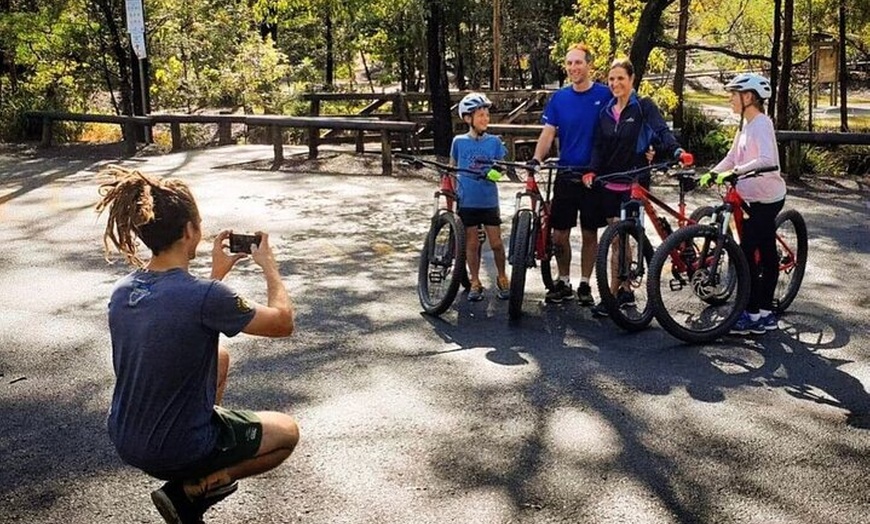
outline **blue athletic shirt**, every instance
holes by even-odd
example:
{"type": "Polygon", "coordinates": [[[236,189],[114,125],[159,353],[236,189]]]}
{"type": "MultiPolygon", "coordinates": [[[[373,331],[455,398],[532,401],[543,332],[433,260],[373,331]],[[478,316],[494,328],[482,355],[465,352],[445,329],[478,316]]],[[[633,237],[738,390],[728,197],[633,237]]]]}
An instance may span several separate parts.
{"type": "Polygon", "coordinates": [[[144,470],[161,471],[177,469],[206,456],[216,446],[218,430],[211,422],[216,393],[217,359],[219,333],[234,337],[253,318],[254,309],[222,282],[196,278],[182,268],[161,272],[137,270],[116,282],[109,304],[108,315],[116,380],[108,421],[109,434],[121,458],[127,463],[144,470]]]}
{"type": "Polygon", "coordinates": [[[599,114],[612,97],[610,89],[600,83],[593,83],[591,88],[582,92],[575,91],[572,84],[555,91],[542,114],[542,123],[557,127],[560,164],[574,166],[588,166],[590,162],[599,114]]]}
{"type": "Polygon", "coordinates": [[[458,177],[459,183],[458,191],[459,197],[459,206],[464,209],[469,208],[481,209],[490,208],[497,208],[499,204],[498,189],[495,183],[485,179],[486,174],[492,166],[493,161],[505,158],[507,151],[500,138],[486,133],[476,138],[467,133],[454,137],[451,148],[451,158],[456,167],[481,173],[477,175],[460,172],[458,177]]]}

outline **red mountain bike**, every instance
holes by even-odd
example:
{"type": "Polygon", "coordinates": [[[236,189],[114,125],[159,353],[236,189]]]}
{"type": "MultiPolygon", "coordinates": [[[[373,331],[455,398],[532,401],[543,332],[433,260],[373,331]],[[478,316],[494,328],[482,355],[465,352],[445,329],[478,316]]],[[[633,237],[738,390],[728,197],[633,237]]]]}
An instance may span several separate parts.
{"type": "Polygon", "coordinates": [[[687,216],[685,196],[697,186],[695,170],[681,168],[683,164],[676,162],[665,162],[623,172],[601,175],[594,180],[596,184],[610,185],[614,184],[627,185],[628,197],[622,204],[620,210],[620,220],[607,226],[601,236],[596,261],[596,277],[601,303],[607,310],[611,319],[620,327],[629,331],[637,331],[646,328],[654,317],[646,292],[647,271],[655,249],[647,236],[645,222],[649,222],[662,242],[676,229],[695,223],[705,215],[713,212],[701,209],[687,216]],[[652,172],[665,173],[678,180],[679,198],[677,209],[672,208],[656,196],[639,182],[640,177],[652,172]],[[668,215],[673,218],[674,223],[668,222],[668,215]]]}
{"type": "MultiPolygon", "coordinates": [[[[736,189],[740,179],[758,175],[764,171],[778,169],[772,168],[729,177],[722,205],[696,210],[696,214],[710,217],[710,222],[687,226],[673,233],[656,251],[650,263],[650,274],[647,284],[647,292],[657,320],[662,327],[674,336],[689,343],[701,343],[710,341],[728,332],[745,308],[749,299],[750,277],[748,264],[736,239],[742,230],[745,206],[736,189]]],[[[781,212],[776,219],[777,250],[779,261],[779,274],[773,309],[781,313],[789,307],[797,295],[804,276],[808,252],[808,245],[806,224],[799,212],[790,209],[781,212]]]]}
{"type": "Polygon", "coordinates": [[[511,169],[519,169],[527,171],[524,188],[516,194],[516,211],[512,220],[508,260],[512,267],[509,305],[508,309],[509,320],[516,321],[521,317],[527,270],[536,266],[540,262],[541,276],[547,291],[553,288],[554,276],[558,275],[558,270],[555,266],[555,247],[552,236],[552,227],[550,223],[554,174],[558,171],[578,170],[582,172],[582,168],[558,165],[557,159],[549,159],[539,166],[532,166],[521,163],[498,161],[493,164],[497,167],[501,166],[511,169]]]}
{"type": "Polygon", "coordinates": [[[417,168],[426,166],[436,170],[440,178],[439,186],[434,195],[434,206],[429,229],[421,251],[418,267],[417,292],[421,305],[426,313],[432,315],[439,315],[449,309],[455,299],[461,285],[467,289],[470,285],[466,267],[466,229],[458,216],[457,173],[464,173],[481,176],[479,172],[458,168],[444,163],[418,158],[410,155],[399,154],[395,156],[417,168]]]}

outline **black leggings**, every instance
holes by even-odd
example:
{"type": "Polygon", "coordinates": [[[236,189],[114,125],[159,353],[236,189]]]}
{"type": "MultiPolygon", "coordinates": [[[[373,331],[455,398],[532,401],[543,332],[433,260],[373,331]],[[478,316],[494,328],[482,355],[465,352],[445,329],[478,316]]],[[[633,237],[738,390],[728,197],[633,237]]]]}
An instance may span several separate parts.
{"type": "Polygon", "coordinates": [[[775,220],[777,215],[783,207],[785,199],[772,203],[749,203],[748,217],[744,220],[742,229],[741,248],[749,264],[751,280],[750,299],[746,310],[751,313],[758,313],[760,309],[772,310],[779,269],[779,263],[776,246],[776,229],[775,220]],[[760,255],[759,259],[756,258],[756,250],[760,255]]]}

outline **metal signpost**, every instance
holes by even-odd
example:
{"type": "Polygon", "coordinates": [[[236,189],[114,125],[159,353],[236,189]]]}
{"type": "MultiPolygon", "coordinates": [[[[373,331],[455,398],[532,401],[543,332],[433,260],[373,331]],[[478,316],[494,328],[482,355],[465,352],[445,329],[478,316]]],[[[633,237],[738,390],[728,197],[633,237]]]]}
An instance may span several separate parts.
{"type": "MultiPolygon", "coordinates": [[[[143,115],[147,114],[146,80],[144,68],[144,61],[147,56],[146,52],[145,37],[145,22],[144,15],[143,0],[125,0],[126,4],[126,11],[127,31],[130,36],[131,46],[137,58],[140,84],[139,89],[141,97],[142,111],[143,115]]],[[[150,137],[150,129],[145,130],[146,142],[151,142],[150,137]]]]}

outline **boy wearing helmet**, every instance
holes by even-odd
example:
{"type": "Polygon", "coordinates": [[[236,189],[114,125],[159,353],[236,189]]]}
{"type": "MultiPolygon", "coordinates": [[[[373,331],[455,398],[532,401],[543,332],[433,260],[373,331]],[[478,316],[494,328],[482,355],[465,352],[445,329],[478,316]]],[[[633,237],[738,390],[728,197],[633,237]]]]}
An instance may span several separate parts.
{"type": "Polygon", "coordinates": [[[451,146],[450,163],[464,171],[459,172],[458,182],[459,206],[458,213],[466,229],[466,256],[471,286],[467,297],[469,301],[478,301],[483,299],[483,287],[479,278],[480,260],[480,240],[477,234],[478,227],[483,226],[493,254],[498,275],[496,284],[498,299],[508,299],[510,286],[505,270],[505,251],[502,239],[498,189],[494,181],[486,177],[494,161],[503,159],[506,155],[506,148],[498,137],[486,133],[490,120],[489,109],[492,104],[484,94],[470,93],[459,102],[458,114],[469,126],[469,132],[455,136],[451,146]]]}
{"type": "MultiPolygon", "coordinates": [[[[752,279],[749,304],[731,331],[732,334],[764,334],[767,330],[777,330],[777,320],[772,310],[779,269],[776,248],[776,231],[775,218],[783,207],[786,191],[786,185],[778,169],[739,179],[735,188],[750,208],[744,221],[741,248],[749,264],[752,279]],[[755,252],[760,252],[760,260],[756,259],[755,252]]],[[[741,116],[741,126],[726,157],[713,168],[711,172],[702,176],[700,183],[707,186],[713,179],[720,184],[731,174],[741,175],[762,168],[778,166],[779,156],[773,123],[764,112],[764,101],[770,98],[772,92],[770,82],[763,76],[752,73],[739,74],[724,87],[731,93],[731,106],[733,111],[741,116]]]]}

